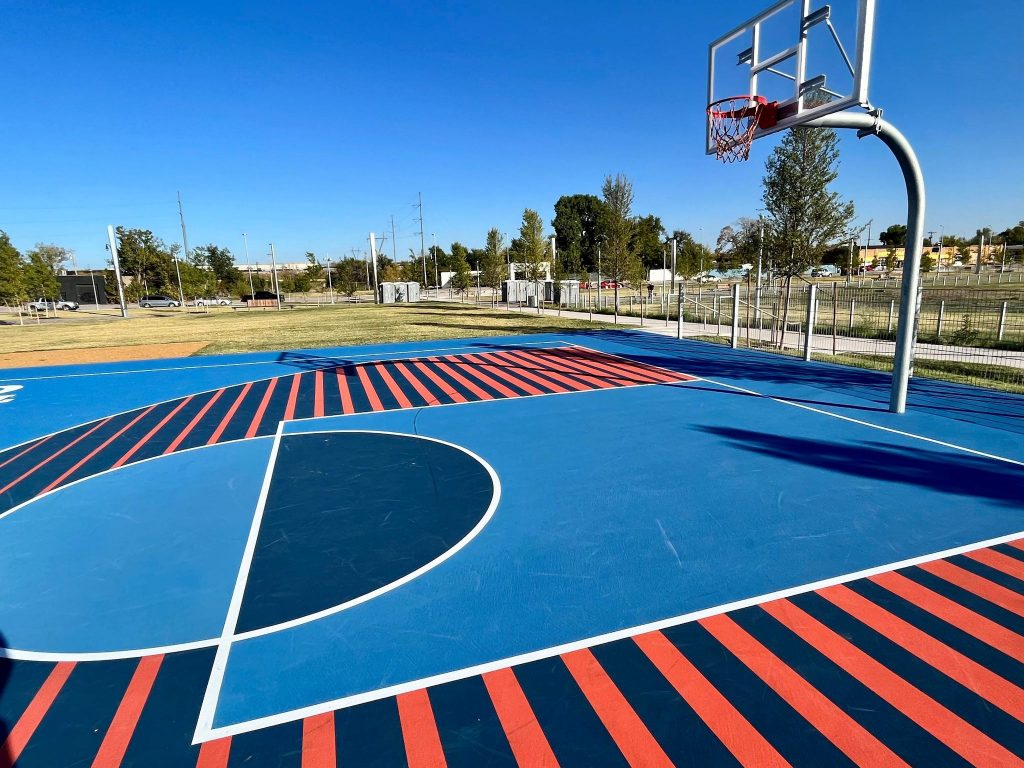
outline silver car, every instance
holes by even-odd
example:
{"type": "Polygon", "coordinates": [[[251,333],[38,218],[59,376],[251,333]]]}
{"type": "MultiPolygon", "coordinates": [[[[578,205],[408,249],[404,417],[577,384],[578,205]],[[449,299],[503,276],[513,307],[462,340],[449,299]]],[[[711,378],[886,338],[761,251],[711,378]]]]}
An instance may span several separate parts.
{"type": "Polygon", "coordinates": [[[143,308],[158,308],[177,307],[181,306],[180,301],[161,295],[148,295],[140,298],[139,302],[139,306],[143,308]]]}

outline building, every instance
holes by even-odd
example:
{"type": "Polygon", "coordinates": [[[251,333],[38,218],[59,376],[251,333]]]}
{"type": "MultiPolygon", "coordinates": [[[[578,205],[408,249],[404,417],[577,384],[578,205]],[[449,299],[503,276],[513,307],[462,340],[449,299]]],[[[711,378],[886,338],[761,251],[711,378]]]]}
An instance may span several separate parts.
{"type": "Polygon", "coordinates": [[[68,301],[74,301],[80,304],[105,304],[109,303],[106,293],[106,273],[101,271],[88,273],[70,273],[56,276],[60,287],[61,298],[68,301]]]}

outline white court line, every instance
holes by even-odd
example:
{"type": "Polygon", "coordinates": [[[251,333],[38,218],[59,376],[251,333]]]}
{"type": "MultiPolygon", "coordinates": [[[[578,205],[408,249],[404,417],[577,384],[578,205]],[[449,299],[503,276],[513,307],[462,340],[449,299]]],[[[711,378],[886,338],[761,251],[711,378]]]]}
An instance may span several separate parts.
{"type": "MultiPolygon", "coordinates": [[[[696,381],[702,381],[755,396],[759,398],[798,408],[863,426],[949,448],[985,458],[996,460],[1024,467],[1024,461],[1014,459],[978,450],[918,434],[885,426],[825,410],[784,398],[768,395],[749,389],[707,378],[690,375],[696,381]]],[[[571,346],[641,365],[651,365],[631,360],[627,357],[573,343],[571,346]]],[[[669,373],[675,372],[660,366],[650,366],[669,373]]],[[[665,382],[665,384],[685,383],[687,382],[665,382]]]]}
{"type": "Polygon", "coordinates": [[[246,545],[236,578],[236,583],[232,594],[221,635],[217,643],[217,650],[198,718],[197,729],[210,728],[212,724],[221,685],[226,668],[231,644],[231,637],[235,630],[259,534],[279,449],[285,422],[280,420],[277,428],[246,545]]]}
{"type": "MultiPolygon", "coordinates": [[[[230,363],[216,363],[205,365],[173,366],[158,368],[139,369],[122,371],[106,371],[82,373],[60,374],[46,376],[7,378],[0,376],[0,382],[38,381],[123,375],[145,373],[157,373],[169,371],[195,370],[263,365],[288,365],[288,360],[265,360],[230,363]]],[[[483,353],[476,347],[464,345],[460,346],[396,351],[392,354],[404,354],[421,355],[428,353],[462,350],[468,350],[483,353]]],[[[381,358],[380,355],[393,353],[376,352],[355,354],[346,356],[346,360],[357,358],[370,358],[382,361],[388,361],[394,359],[417,359],[415,358],[381,358]]],[[[520,342],[520,346],[539,346],[550,345],[567,346],[569,341],[544,341],[520,342]]],[[[337,360],[339,356],[309,356],[301,359],[308,361],[328,361],[337,360]]],[[[296,351],[282,351],[281,354],[296,354],[296,351]]],[[[495,337],[503,339],[516,337],[495,337]]]]}
{"type": "Polygon", "coordinates": [[[248,732],[424,688],[454,681],[517,665],[561,655],[570,652],[628,638],[645,633],[669,628],[708,617],[784,598],[791,597],[883,573],[917,565],[1024,538],[1024,530],[1016,533],[895,562],[727,603],[538,650],[390,686],[264,717],[207,730],[197,728],[193,744],[248,732]]]}
{"type": "MultiPolygon", "coordinates": [[[[282,379],[289,376],[311,372],[306,370],[299,370],[253,380],[225,385],[173,397],[154,403],[148,403],[69,427],[28,439],[20,443],[0,449],[0,453],[5,453],[22,447],[34,442],[94,423],[105,418],[111,419],[149,407],[155,407],[190,397],[197,397],[220,390],[243,386],[248,383],[254,385],[274,379],[282,379]]],[[[147,371],[134,371],[88,374],[72,374],[68,376],[92,376],[111,375],[123,373],[172,371],[177,370],[188,370],[188,367],[178,368],[154,369],[147,371]]],[[[572,346],[570,342],[539,341],[537,342],[524,342],[518,345],[498,345],[502,346],[532,346],[556,344],[556,349],[572,346]]],[[[364,363],[380,362],[384,363],[399,360],[405,362],[417,361],[426,358],[415,357],[380,358],[363,361],[364,363]]],[[[418,355],[441,351],[466,350],[471,347],[450,347],[446,348],[421,350],[408,353],[418,355]]],[[[208,367],[221,367],[269,364],[273,363],[234,363],[208,367]]],[[[495,350],[486,351],[477,349],[473,354],[489,354],[495,350]]],[[[319,359],[337,361],[337,357],[324,357],[319,359]]],[[[324,417],[307,417],[296,421],[301,421],[310,418],[326,418],[324,417]]],[[[354,355],[350,357],[366,357],[368,355],[354,355]]],[[[343,367],[346,363],[339,363],[338,367],[343,367]]]]}

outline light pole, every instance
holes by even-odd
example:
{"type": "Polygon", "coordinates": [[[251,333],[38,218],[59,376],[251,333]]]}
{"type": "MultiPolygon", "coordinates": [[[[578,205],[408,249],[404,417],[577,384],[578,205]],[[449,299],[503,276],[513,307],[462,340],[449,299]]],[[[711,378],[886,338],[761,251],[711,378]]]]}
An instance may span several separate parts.
{"type": "Polygon", "coordinates": [[[327,270],[327,276],[330,299],[333,306],[335,302],[333,291],[333,287],[331,271],[331,265],[329,256],[329,252],[326,256],[327,270]]]}
{"type": "Polygon", "coordinates": [[[436,237],[435,233],[432,233],[432,257],[434,262],[435,272],[435,297],[436,299],[440,288],[439,281],[438,261],[436,254],[436,237]]]}
{"type": "Polygon", "coordinates": [[[115,272],[115,276],[117,284],[119,304],[121,311],[122,318],[127,318],[127,307],[125,301],[120,267],[114,228],[112,225],[108,225],[107,231],[109,244],[108,247],[111,253],[115,272]]]}
{"type": "Polygon", "coordinates": [[[281,311],[281,300],[279,284],[276,263],[276,254],[274,244],[270,242],[270,253],[272,272],[272,283],[277,304],[277,309],[281,311]]]}

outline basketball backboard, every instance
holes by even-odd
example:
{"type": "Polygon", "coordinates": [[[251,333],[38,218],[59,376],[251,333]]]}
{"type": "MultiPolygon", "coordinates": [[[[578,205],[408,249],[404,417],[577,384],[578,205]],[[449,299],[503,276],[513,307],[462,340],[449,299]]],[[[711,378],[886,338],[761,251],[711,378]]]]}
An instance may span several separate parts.
{"type": "MultiPolygon", "coordinates": [[[[730,97],[759,97],[771,107],[775,117],[761,120],[752,130],[755,139],[808,121],[820,116],[855,107],[870,108],[868,96],[875,0],[782,0],[709,44],[708,104],[730,97]]],[[[717,149],[709,115],[706,136],[707,154],[715,154],[717,149]]]]}

